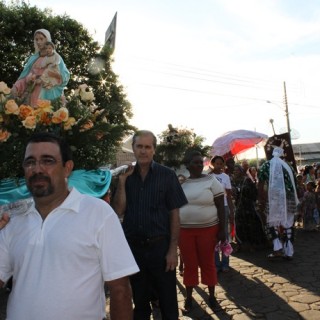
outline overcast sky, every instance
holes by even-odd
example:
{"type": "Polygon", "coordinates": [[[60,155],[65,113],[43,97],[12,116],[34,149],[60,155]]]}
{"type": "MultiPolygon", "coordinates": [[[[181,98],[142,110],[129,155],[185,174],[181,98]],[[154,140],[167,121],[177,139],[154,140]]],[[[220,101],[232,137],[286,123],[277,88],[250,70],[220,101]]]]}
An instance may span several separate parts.
{"type": "Polygon", "coordinates": [[[276,133],[284,132],[287,126],[283,102],[285,81],[287,93],[290,124],[295,138],[294,143],[319,142],[320,96],[319,84],[320,70],[320,2],[315,0],[302,1],[294,0],[192,0],[94,0],[88,1],[58,0],[52,1],[30,0],[31,4],[43,8],[51,8],[55,14],[65,13],[84,25],[98,42],[103,43],[105,32],[116,12],[118,13],[116,45],[113,67],[126,91],[133,108],[134,116],[131,123],[141,129],[149,129],[158,134],[167,128],[167,124],[171,123],[175,127],[194,129],[196,134],[204,136],[209,145],[226,131],[242,129],[255,130],[269,135],[273,134],[270,119],[274,119],[274,126],[276,133]]]}

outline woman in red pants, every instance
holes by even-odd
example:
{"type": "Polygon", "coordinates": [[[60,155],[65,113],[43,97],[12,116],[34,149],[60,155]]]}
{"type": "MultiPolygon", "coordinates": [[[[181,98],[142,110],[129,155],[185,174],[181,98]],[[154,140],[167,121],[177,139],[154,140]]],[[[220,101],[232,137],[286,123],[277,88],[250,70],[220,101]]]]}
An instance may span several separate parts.
{"type": "Polygon", "coordinates": [[[216,312],[222,309],[221,308],[215,297],[215,286],[217,282],[217,274],[214,259],[214,249],[217,241],[226,241],[224,205],[224,190],[222,185],[214,176],[203,174],[203,158],[200,152],[196,151],[190,151],[185,154],[184,162],[190,174],[182,186],[189,203],[180,209],[180,216],[181,224],[179,245],[184,264],[183,282],[186,288],[185,312],[191,311],[192,305],[192,292],[194,287],[198,285],[199,281],[198,276],[198,268],[200,268],[201,276],[201,283],[207,285],[209,290],[209,296],[208,305],[216,312]]]}

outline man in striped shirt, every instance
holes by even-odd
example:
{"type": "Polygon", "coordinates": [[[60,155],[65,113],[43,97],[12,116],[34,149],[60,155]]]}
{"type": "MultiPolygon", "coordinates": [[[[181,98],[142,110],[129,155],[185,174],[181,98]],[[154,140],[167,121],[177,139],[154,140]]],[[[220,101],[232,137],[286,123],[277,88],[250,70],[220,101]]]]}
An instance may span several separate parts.
{"type": "Polygon", "coordinates": [[[151,313],[150,300],[154,289],[159,301],[162,318],[168,320],[177,320],[179,316],[177,298],[176,285],[177,247],[180,227],[179,208],[186,204],[187,200],[174,171],[153,161],[157,139],[151,131],[142,130],[137,132],[133,137],[132,147],[137,161],[135,166],[130,165],[124,174],[120,174],[117,190],[113,202],[113,206],[118,215],[123,217],[123,227],[127,239],[140,270],[140,272],[130,278],[133,292],[134,307],[134,319],[145,320],[150,318],[151,313]]]}

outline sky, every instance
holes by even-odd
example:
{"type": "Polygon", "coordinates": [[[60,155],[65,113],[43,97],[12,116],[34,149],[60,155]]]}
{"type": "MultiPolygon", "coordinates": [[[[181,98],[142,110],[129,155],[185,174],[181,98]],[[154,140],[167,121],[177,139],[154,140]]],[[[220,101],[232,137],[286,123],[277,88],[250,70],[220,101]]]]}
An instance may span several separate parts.
{"type": "Polygon", "coordinates": [[[29,3],[42,9],[50,8],[54,14],[66,14],[85,26],[95,40],[103,45],[105,38],[105,32],[117,11],[116,48],[113,55],[114,61],[112,67],[124,88],[135,116],[129,122],[140,129],[149,129],[157,135],[166,130],[169,123],[178,128],[193,129],[196,134],[205,137],[205,143],[210,145],[220,136],[228,131],[243,129],[260,132],[270,136],[274,133],[269,119],[273,119],[275,133],[287,132],[287,119],[289,119],[294,144],[320,142],[319,122],[320,118],[320,2],[316,0],[241,0],[93,0],[89,1],[59,0],[30,0],[29,3]],[[283,102],[286,89],[288,117],[283,102]]]}

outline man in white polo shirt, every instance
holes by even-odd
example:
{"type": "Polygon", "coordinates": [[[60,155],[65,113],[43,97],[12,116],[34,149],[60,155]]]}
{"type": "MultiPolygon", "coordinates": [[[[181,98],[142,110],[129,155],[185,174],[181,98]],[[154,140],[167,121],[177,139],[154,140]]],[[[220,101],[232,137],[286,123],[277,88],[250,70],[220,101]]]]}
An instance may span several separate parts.
{"type": "MultiPolygon", "coordinates": [[[[23,165],[27,186],[34,199],[34,205],[23,214],[11,218],[7,226],[0,231],[0,287],[13,275],[13,288],[8,300],[7,320],[54,320],[59,319],[96,320],[105,318],[105,305],[104,284],[106,283],[110,291],[110,315],[112,319],[132,319],[132,297],[128,276],[139,271],[123,233],[118,217],[107,203],[102,200],[81,194],[75,188],[68,190],[67,179],[73,168],[73,163],[70,149],[63,139],[48,133],[41,133],[33,136],[27,144],[23,165]]],[[[0,228],[5,223],[2,218],[0,228]]]]}

